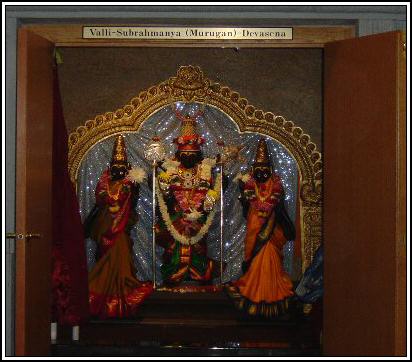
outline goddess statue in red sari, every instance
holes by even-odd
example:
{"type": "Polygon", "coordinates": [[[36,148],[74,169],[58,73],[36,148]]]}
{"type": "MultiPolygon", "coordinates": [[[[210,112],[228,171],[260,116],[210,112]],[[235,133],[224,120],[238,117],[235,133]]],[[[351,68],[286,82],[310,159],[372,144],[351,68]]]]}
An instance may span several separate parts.
{"type": "Polygon", "coordinates": [[[144,172],[140,168],[132,169],[127,161],[125,145],[123,136],[118,136],[115,143],[110,168],[103,172],[98,182],[95,193],[96,199],[96,206],[85,221],[86,236],[91,238],[97,242],[96,264],[89,273],[89,302],[91,316],[102,318],[127,318],[135,316],[139,306],[152,291],[151,282],[141,282],[136,278],[132,255],[132,241],[129,235],[130,229],[137,221],[137,216],[135,212],[135,208],[139,192],[139,182],[143,182],[144,172]]]}
{"type": "Polygon", "coordinates": [[[295,239],[295,228],[286,211],[284,203],[284,192],[280,177],[272,172],[266,143],[264,139],[260,139],[258,146],[255,162],[250,173],[240,176],[239,184],[241,192],[240,200],[243,206],[247,221],[246,230],[244,260],[242,267],[244,274],[238,281],[232,283],[228,288],[229,294],[237,300],[237,307],[252,315],[260,315],[266,317],[273,317],[283,314],[288,309],[288,300],[293,294],[293,287],[292,282],[283,267],[283,258],[282,251],[286,241],[295,239]]]}

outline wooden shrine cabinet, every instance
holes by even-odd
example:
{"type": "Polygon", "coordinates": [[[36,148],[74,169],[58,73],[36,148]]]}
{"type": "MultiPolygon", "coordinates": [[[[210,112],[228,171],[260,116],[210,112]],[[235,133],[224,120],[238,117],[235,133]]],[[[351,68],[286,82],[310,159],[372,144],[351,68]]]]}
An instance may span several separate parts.
{"type": "MultiPolygon", "coordinates": [[[[257,43],[226,42],[224,46],[275,47],[311,47],[324,49],[323,179],[323,239],[325,251],[324,276],[323,355],[328,356],[406,356],[406,80],[405,75],[406,65],[405,39],[401,32],[392,32],[355,39],[353,28],[337,27],[312,28],[296,27],[294,40],[289,42],[257,43]]],[[[16,355],[48,355],[50,350],[50,324],[51,210],[52,106],[52,53],[55,46],[154,46],[217,47],[223,45],[218,42],[192,44],[148,41],[94,41],[81,39],[81,26],[35,25],[20,28],[18,40],[18,70],[16,234],[21,236],[16,245],[16,355]],[[39,233],[42,237],[34,239],[28,233],[39,233]]]]}

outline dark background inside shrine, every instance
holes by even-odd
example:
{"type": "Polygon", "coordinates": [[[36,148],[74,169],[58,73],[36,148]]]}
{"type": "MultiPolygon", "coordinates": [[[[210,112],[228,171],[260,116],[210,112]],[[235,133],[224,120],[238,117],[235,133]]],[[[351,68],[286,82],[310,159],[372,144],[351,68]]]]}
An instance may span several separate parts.
{"type": "Polygon", "coordinates": [[[151,47],[115,48],[75,48],[69,47],[60,49],[63,56],[63,64],[59,65],[59,77],[65,118],[69,133],[97,115],[114,111],[129,103],[131,99],[151,86],[156,85],[175,75],[179,66],[191,64],[200,66],[205,76],[211,80],[227,86],[238,92],[257,108],[283,116],[303,129],[321,150],[322,114],[322,49],[252,48],[155,48],[151,47]]]}

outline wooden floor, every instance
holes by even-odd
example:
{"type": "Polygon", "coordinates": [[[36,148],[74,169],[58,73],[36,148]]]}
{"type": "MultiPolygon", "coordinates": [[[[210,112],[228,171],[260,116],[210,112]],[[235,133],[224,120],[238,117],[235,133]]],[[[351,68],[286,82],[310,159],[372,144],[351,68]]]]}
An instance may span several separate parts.
{"type": "Polygon", "coordinates": [[[206,293],[190,293],[154,292],[141,307],[139,316],[132,320],[120,320],[92,321],[80,328],[80,340],[74,344],[71,340],[71,329],[59,328],[59,338],[52,346],[52,355],[57,356],[296,356],[320,356],[319,332],[310,318],[304,318],[299,314],[293,313],[282,320],[270,321],[248,317],[235,309],[233,303],[224,292],[206,293]]]}

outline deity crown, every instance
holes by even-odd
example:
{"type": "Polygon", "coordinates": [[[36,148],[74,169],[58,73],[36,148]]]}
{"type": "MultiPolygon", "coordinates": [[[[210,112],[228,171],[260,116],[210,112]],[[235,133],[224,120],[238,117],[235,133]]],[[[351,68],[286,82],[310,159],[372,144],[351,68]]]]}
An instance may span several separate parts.
{"type": "Polygon", "coordinates": [[[270,160],[267,146],[266,142],[264,138],[260,138],[259,141],[256,154],[255,160],[254,164],[270,164],[270,160]]]}
{"type": "Polygon", "coordinates": [[[176,111],[176,115],[181,121],[181,135],[172,141],[178,146],[178,151],[199,151],[201,145],[205,143],[205,139],[198,134],[197,133],[196,128],[197,124],[196,119],[199,113],[194,116],[190,116],[189,114],[183,115],[176,111]]]}
{"type": "Polygon", "coordinates": [[[127,157],[125,143],[124,137],[123,135],[119,135],[116,139],[114,144],[112,156],[112,162],[111,160],[112,165],[117,164],[127,164],[127,157]]]}
{"type": "Polygon", "coordinates": [[[192,118],[188,113],[182,121],[181,135],[183,136],[187,136],[196,134],[196,120],[193,118],[192,118]]]}

